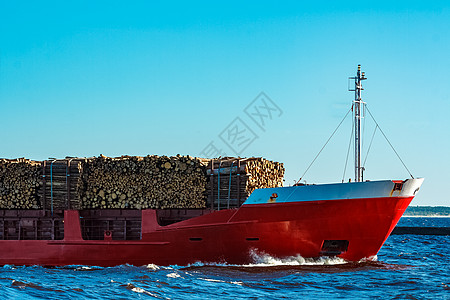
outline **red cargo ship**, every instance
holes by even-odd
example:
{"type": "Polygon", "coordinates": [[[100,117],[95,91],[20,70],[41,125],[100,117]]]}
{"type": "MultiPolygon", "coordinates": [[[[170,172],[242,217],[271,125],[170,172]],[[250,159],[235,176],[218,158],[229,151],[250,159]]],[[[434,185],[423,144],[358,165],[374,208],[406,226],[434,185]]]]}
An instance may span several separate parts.
{"type": "Polygon", "coordinates": [[[143,210],[72,210],[58,211],[0,210],[0,225],[3,229],[0,242],[0,264],[60,266],[65,265],[82,265],[113,266],[123,264],[144,265],[148,264],[169,265],[174,264],[185,265],[197,262],[224,262],[232,264],[252,263],[252,252],[256,251],[280,258],[299,255],[306,257],[337,256],[352,261],[357,261],[375,256],[420,188],[423,179],[372,181],[363,182],[360,154],[360,136],[361,80],[365,79],[359,68],[355,79],[355,101],[353,107],[355,115],[355,182],[284,187],[255,190],[239,208],[216,210],[211,209],[143,210]]]}

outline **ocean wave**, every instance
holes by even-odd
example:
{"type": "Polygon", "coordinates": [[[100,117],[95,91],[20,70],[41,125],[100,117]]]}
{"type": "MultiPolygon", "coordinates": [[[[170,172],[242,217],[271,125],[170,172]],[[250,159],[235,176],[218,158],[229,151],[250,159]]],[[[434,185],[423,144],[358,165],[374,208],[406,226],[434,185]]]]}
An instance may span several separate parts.
{"type": "Polygon", "coordinates": [[[166,275],[167,277],[172,278],[178,278],[182,276],[174,272],[172,273],[170,273],[166,275]]]}
{"type": "Polygon", "coordinates": [[[359,259],[359,263],[371,262],[375,262],[378,261],[378,256],[376,255],[372,256],[366,258],[362,258],[360,261],[359,259]]]}
{"type": "MultiPolygon", "coordinates": [[[[295,266],[324,266],[345,265],[350,263],[342,258],[336,257],[305,258],[300,255],[284,257],[278,257],[272,256],[262,251],[255,249],[250,249],[249,254],[251,262],[246,264],[233,264],[226,262],[204,262],[200,261],[190,264],[184,266],[180,265],[172,265],[168,267],[163,266],[149,265],[148,269],[154,270],[157,268],[168,270],[172,269],[177,270],[185,270],[201,268],[205,267],[244,268],[284,267],[295,266]]],[[[374,258],[369,258],[367,262],[373,262],[374,258]]],[[[367,261],[360,261],[365,262],[367,261]]]]}
{"type": "Polygon", "coordinates": [[[13,279],[11,283],[11,287],[22,289],[30,288],[42,291],[60,292],[64,292],[61,290],[55,289],[42,286],[41,285],[30,282],[22,281],[13,279]]]}
{"type": "Polygon", "coordinates": [[[341,258],[337,257],[329,257],[309,258],[305,258],[300,255],[284,257],[282,258],[272,256],[262,251],[256,249],[252,249],[249,254],[252,259],[255,262],[253,263],[242,266],[247,266],[251,267],[258,266],[290,266],[313,265],[340,265],[348,263],[347,261],[341,258]]]}
{"type": "Polygon", "coordinates": [[[203,278],[201,277],[198,279],[202,280],[215,283],[226,283],[233,284],[241,286],[245,285],[244,284],[244,282],[240,281],[229,281],[217,279],[207,278],[203,278]]]}
{"type": "Polygon", "coordinates": [[[145,266],[146,268],[152,270],[157,270],[161,268],[157,265],[155,264],[154,264],[149,264],[145,266]]]}
{"type": "Polygon", "coordinates": [[[140,287],[138,287],[131,283],[127,283],[126,285],[120,285],[131,291],[139,294],[143,294],[156,298],[168,299],[155,293],[153,293],[144,289],[140,287]]]}

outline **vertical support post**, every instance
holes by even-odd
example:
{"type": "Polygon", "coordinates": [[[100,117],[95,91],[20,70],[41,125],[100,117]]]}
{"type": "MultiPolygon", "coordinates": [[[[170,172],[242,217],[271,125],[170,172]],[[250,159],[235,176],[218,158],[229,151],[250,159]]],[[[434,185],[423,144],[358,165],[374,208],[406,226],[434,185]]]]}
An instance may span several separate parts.
{"type": "Polygon", "coordinates": [[[57,160],[53,160],[51,163],[50,170],[50,175],[51,187],[50,191],[51,189],[51,215],[53,218],[53,171],[52,167],[53,169],[53,163],[57,160]]]}
{"type": "Polygon", "coordinates": [[[55,221],[53,217],[51,220],[52,227],[51,232],[51,240],[55,240],[55,221]]]}
{"type": "Polygon", "coordinates": [[[228,194],[227,203],[227,209],[230,209],[230,204],[231,188],[232,172],[234,161],[232,161],[230,169],[229,178],[228,194]]]}
{"type": "MultiPolygon", "coordinates": [[[[81,240],[82,238],[81,228],[80,223],[80,218],[79,211],[75,210],[65,210],[64,213],[64,240],[81,240]]],[[[53,233],[52,235],[52,239],[54,239],[53,233]]],[[[52,227],[54,228],[54,223],[52,227]]]]}
{"type": "Polygon", "coordinates": [[[46,207],[46,176],[45,172],[46,166],[46,162],[45,159],[42,163],[42,180],[43,184],[42,191],[42,208],[45,213],[46,207]]]}
{"type": "Polygon", "coordinates": [[[147,234],[151,233],[155,231],[161,227],[158,222],[158,220],[157,211],[153,209],[145,209],[141,211],[141,233],[142,239],[145,239],[147,234]]]}
{"type": "Polygon", "coordinates": [[[362,175],[362,171],[363,167],[361,165],[361,147],[362,143],[361,136],[361,117],[362,119],[361,110],[361,104],[363,103],[361,97],[361,91],[363,90],[361,81],[366,79],[364,72],[361,72],[361,65],[358,65],[357,76],[353,79],[355,79],[355,99],[354,103],[355,133],[355,181],[360,182],[363,180],[362,175]]]}
{"type": "Polygon", "coordinates": [[[124,240],[127,240],[127,220],[124,220],[124,233],[123,231],[124,236],[124,240]]]}
{"type": "Polygon", "coordinates": [[[219,158],[218,178],[218,195],[217,199],[218,201],[217,210],[220,210],[220,179],[221,163],[222,162],[219,158]]]}
{"type": "Polygon", "coordinates": [[[66,172],[66,209],[70,209],[70,173],[70,169],[71,159],[69,159],[68,161],[67,159],[66,172]]]}
{"type": "Polygon", "coordinates": [[[39,218],[38,218],[34,220],[33,219],[34,235],[34,239],[37,240],[38,240],[38,226],[39,218]]]}
{"type": "Polygon", "coordinates": [[[240,186],[240,158],[238,158],[237,163],[237,174],[236,178],[237,182],[237,197],[238,207],[242,206],[241,205],[241,201],[240,186]]]}
{"type": "Polygon", "coordinates": [[[214,172],[214,168],[213,164],[214,160],[212,158],[210,161],[210,172],[211,170],[210,177],[210,207],[212,211],[214,208],[214,178],[213,174],[214,172]]]}

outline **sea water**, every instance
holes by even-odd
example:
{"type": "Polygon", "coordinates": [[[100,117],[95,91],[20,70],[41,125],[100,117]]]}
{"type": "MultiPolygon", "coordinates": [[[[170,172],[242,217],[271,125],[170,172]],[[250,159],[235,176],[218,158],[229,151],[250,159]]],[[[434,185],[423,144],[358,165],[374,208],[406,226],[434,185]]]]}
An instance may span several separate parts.
{"type": "MultiPolygon", "coordinates": [[[[389,237],[374,261],[348,262],[338,258],[305,259],[300,256],[278,259],[256,251],[252,254],[256,263],[245,265],[209,264],[197,264],[186,266],[160,266],[156,265],[136,266],[124,265],[108,268],[84,266],[71,266],[56,268],[47,268],[36,266],[28,267],[7,265],[0,268],[0,299],[7,299],[129,299],[133,298],[190,299],[210,299],[214,298],[235,299],[291,299],[360,298],[373,299],[450,299],[450,236],[393,235],[389,237]]],[[[401,218],[400,226],[450,226],[450,218],[414,218],[401,218]]]]}

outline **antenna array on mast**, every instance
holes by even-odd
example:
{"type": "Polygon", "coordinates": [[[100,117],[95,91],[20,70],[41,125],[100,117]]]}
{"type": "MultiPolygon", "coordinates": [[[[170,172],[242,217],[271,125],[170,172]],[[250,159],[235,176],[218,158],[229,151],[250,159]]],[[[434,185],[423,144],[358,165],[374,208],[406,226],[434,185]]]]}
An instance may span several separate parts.
{"type": "Polygon", "coordinates": [[[361,108],[364,103],[361,98],[361,91],[363,90],[362,85],[362,80],[366,80],[364,72],[361,72],[361,65],[358,65],[358,68],[356,77],[350,77],[349,79],[355,79],[355,88],[350,91],[355,91],[355,98],[353,108],[355,123],[354,121],[355,131],[354,129],[355,135],[355,181],[359,182],[363,181],[363,168],[361,164],[361,148],[362,143],[361,136],[361,120],[362,116],[361,112],[361,108]]]}

